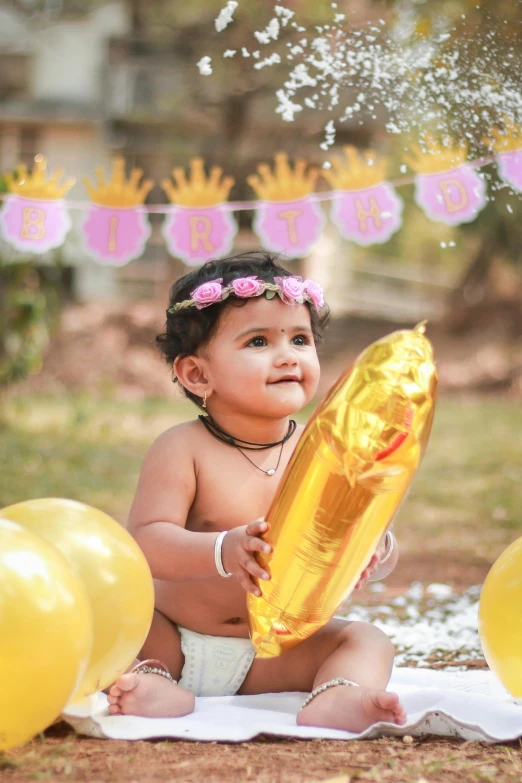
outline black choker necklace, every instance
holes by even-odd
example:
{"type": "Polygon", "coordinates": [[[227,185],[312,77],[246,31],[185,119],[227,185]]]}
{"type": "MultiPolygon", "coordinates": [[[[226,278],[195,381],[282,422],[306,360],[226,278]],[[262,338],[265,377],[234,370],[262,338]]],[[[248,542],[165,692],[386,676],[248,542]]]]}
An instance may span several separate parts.
{"type": "Polygon", "coordinates": [[[290,420],[288,431],[282,439],[271,443],[263,444],[248,441],[232,436],[218,426],[214,420],[209,416],[200,416],[198,417],[209,433],[222,442],[235,447],[253,466],[268,476],[273,476],[277,471],[281,460],[284,443],[294,434],[297,425],[294,420],[290,420]],[[248,450],[259,451],[273,448],[280,445],[281,447],[276,467],[265,470],[256,465],[243,450],[248,450]]]}

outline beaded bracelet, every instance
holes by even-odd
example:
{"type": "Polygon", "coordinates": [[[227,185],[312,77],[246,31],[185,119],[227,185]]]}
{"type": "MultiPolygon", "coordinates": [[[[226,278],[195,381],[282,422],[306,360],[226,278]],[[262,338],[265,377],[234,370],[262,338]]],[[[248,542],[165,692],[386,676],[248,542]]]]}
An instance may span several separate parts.
{"type": "Polygon", "coordinates": [[[314,689],[310,694],[304,701],[301,707],[301,709],[305,708],[316,696],[330,688],[339,685],[343,685],[353,687],[359,687],[359,684],[355,682],[341,677],[337,677],[330,680],[314,689]]]}
{"type": "Polygon", "coordinates": [[[131,673],[152,673],[157,674],[167,679],[176,685],[177,682],[170,673],[166,665],[157,659],[147,659],[140,662],[131,669],[131,673]]]}

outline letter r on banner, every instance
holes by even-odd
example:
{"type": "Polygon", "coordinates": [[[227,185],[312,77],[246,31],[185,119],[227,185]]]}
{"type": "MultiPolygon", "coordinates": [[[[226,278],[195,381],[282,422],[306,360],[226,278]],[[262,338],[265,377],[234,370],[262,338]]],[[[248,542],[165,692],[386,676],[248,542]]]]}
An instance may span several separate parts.
{"type": "Polygon", "coordinates": [[[209,238],[213,226],[212,221],[208,216],[199,215],[189,217],[190,235],[190,250],[195,253],[199,250],[199,244],[201,243],[205,251],[209,252],[213,252],[215,249],[209,238]]]}
{"type": "Polygon", "coordinates": [[[40,209],[26,207],[23,210],[23,219],[22,228],[20,236],[22,239],[41,240],[45,235],[45,212],[40,209]]]}

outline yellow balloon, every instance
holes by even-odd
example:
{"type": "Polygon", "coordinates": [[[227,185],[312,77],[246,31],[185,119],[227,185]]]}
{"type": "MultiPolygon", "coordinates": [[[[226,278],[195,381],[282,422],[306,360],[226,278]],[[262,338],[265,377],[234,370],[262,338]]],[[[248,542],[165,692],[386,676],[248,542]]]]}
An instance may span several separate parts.
{"type": "Polygon", "coordinates": [[[92,614],[86,590],[75,570],[55,547],[11,520],[0,518],[0,751],[22,743],[47,727],[57,718],[84,675],[92,648],[92,614]]]}
{"type": "Polygon", "coordinates": [[[498,677],[508,692],[515,698],[522,699],[522,537],[514,542],[501,554],[488,573],[481,592],[479,607],[479,633],[484,654],[488,664],[498,677]]]}
{"type": "Polygon", "coordinates": [[[45,538],[57,547],[73,566],[84,582],[92,606],[94,627],[94,642],[92,654],[85,676],[74,697],[75,701],[106,687],[128,668],[145,641],[152,619],[154,604],[154,593],[151,573],[143,553],[128,532],[108,515],[87,505],[71,500],[51,498],[28,500],[6,508],[1,513],[45,538]]]}
{"type": "Polygon", "coordinates": [[[284,474],[267,517],[271,527],[267,537],[273,545],[273,554],[259,556],[259,560],[272,574],[271,581],[258,583],[263,595],[247,597],[251,637],[258,657],[272,657],[292,647],[315,632],[327,622],[350,593],[397,510],[423,454],[430,432],[436,396],[437,378],[430,345],[421,325],[414,330],[398,331],[371,345],[339,379],[306,427],[284,474]]]}

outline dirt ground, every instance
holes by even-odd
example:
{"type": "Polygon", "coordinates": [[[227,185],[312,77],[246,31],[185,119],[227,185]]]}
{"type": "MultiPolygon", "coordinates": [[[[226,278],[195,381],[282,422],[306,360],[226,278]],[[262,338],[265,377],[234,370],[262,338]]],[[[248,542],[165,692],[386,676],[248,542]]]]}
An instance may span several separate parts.
{"type": "Polygon", "coordinates": [[[258,783],[299,783],[306,781],[326,781],[338,783],[354,783],[358,781],[389,781],[393,783],[434,783],[440,781],[467,783],[482,781],[501,783],[519,783],[522,777],[522,752],[518,742],[498,747],[447,739],[428,738],[421,740],[383,739],[372,741],[280,740],[266,737],[238,745],[210,743],[206,744],[177,741],[138,741],[134,743],[77,738],[65,724],[61,723],[46,732],[44,738],[35,740],[22,750],[9,753],[4,762],[0,759],[0,777],[6,783],[37,780],[88,782],[137,783],[144,781],[177,781],[185,783],[241,783],[251,781],[258,783]]]}

